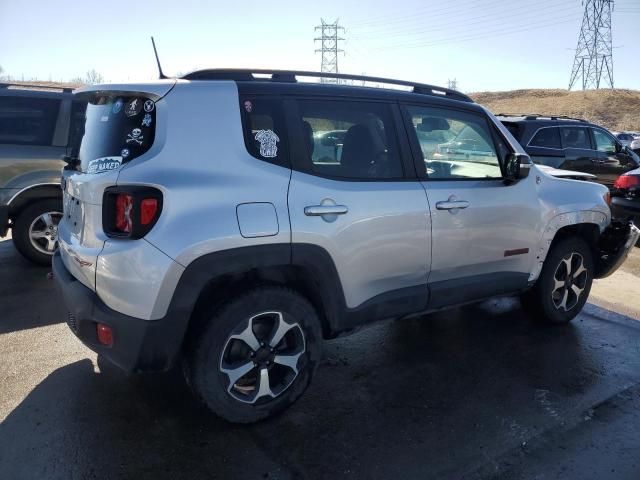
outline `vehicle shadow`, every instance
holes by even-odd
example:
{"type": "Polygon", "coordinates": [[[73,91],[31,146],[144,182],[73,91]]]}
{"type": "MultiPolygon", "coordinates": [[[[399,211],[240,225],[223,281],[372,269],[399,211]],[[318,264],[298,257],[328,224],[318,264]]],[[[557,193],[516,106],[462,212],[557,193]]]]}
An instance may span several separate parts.
{"type": "Polygon", "coordinates": [[[297,404],[280,416],[256,425],[232,425],[212,415],[192,397],[177,371],[164,375],[128,377],[111,368],[96,369],[88,359],[59,368],[33,389],[0,425],[0,470],[5,478],[333,478],[347,475],[358,478],[458,478],[549,429],[557,427],[619,389],[622,383],[640,379],[635,345],[640,335],[608,324],[607,346],[602,347],[602,326],[588,318],[560,328],[540,327],[524,314],[515,300],[501,299],[446,312],[420,319],[379,323],[352,336],[327,342],[324,359],[310,388],[297,404]]]}
{"type": "Polygon", "coordinates": [[[66,317],[66,313],[60,301],[54,301],[58,294],[55,286],[47,274],[52,271],[50,267],[36,266],[22,257],[15,249],[10,239],[0,242],[0,296],[2,300],[0,306],[0,334],[63,322],[66,317]]]}

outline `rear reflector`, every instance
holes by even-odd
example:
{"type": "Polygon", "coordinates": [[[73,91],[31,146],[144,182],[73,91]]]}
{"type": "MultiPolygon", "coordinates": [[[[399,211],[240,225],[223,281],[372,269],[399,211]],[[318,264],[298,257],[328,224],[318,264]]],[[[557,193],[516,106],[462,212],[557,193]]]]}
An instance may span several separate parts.
{"type": "Polygon", "coordinates": [[[100,344],[107,346],[111,346],[113,343],[113,337],[111,327],[100,323],[96,324],[97,337],[100,344]]]}
{"type": "Polygon", "coordinates": [[[614,184],[614,188],[621,189],[628,189],[632,187],[636,187],[640,186],[640,176],[636,175],[620,175],[614,184]]]}

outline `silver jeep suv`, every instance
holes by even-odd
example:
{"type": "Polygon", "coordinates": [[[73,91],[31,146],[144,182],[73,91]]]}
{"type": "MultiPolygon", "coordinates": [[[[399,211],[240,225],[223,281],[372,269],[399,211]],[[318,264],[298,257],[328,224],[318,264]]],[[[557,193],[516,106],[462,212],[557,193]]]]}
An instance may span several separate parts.
{"type": "Polygon", "coordinates": [[[536,167],[507,130],[493,115],[461,93],[428,85],[359,76],[331,75],[343,79],[406,87],[376,88],[296,81],[300,77],[323,77],[327,74],[283,71],[209,70],[147,84],[99,85],[79,90],[78,97],[88,101],[85,128],[76,163],[63,172],[64,216],[59,228],[60,249],[53,259],[54,274],[68,308],[68,325],[85,344],[126,371],[162,371],[181,361],[189,385],[213,412],[233,422],[255,422],[288,407],[306,390],[321,357],[321,341],[375,320],[410,316],[505,294],[521,294],[527,309],[538,319],[564,324],[577,315],[586,301],[593,279],[609,275],[621,264],[640,233],[636,226],[611,222],[608,190],[601,185],[552,177],[536,167]]]}

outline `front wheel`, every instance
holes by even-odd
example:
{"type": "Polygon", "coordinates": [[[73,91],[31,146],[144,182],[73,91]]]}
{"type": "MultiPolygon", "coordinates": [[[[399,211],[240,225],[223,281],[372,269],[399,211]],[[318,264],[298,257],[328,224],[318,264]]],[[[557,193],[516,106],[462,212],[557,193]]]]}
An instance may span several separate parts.
{"type": "Polygon", "coordinates": [[[558,242],[549,253],[546,259],[539,278],[534,288],[523,296],[523,305],[535,315],[537,319],[553,324],[567,323],[580,313],[588,298],[594,276],[594,265],[592,252],[587,243],[580,238],[568,238],[558,242]]]}
{"type": "Polygon", "coordinates": [[[229,421],[239,423],[251,423],[268,417],[286,408],[297,400],[309,384],[320,357],[321,328],[316,312],[306,299],[293,291],[282,287],[262,287],[250,291],[230,301],[211,317],[202,334],[194,341],[192,352],[187,352],[185,373],[189,384],[196,394],[213,412],[229,421]]]}
{"type": "Polygon", "coordinates": [[[45,199],[34,202],[19,213],[12,228],[12,239],[17,250],[26,258],[39,265],[50,265],[52,256],[58,246],[58,225],[63,215],[61,200],[57,199],[45,199]]]}

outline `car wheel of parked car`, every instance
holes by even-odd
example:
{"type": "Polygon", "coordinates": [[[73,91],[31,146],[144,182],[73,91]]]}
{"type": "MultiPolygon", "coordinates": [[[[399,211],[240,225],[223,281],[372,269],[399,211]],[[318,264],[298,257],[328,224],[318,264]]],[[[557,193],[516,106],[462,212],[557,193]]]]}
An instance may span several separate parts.
{"type": "Polygon", "coordinates": [[[546,259],[539,278],[534,288],[523,296],[523,306],[535,314],[536,318],[551,323],[566,323],[573,319],[582,309],[588,298],[594,276],[594,264],[591,250],[585,241],[579,238],[565,238],[553,246],[546,259]]]}
{"type": "Polygon", "coordinates": [[[198,338],[192,355],[188,358],[185,370],[187,381],[200,399],[216,414],[230,421],[240,423],[251,423],[268,417],[288,407],[301,395],[308,385],[320,359],[321,349],[321,330],[318,317],[312,305],[303,297],[289,289],[281,287],[262,287],[250,291],[230,301],[213,315],[198,338]]]}
{"type": "Polygon", "coordinates": [[[56,199],[47,199],[38,201],[30,205],[20,212],[16,219],[12,228],[12,237],[15,246],[20,253],[33,262],[42,265],[50,265],[52,256],[58,246],[58,225],[63,215],[61,201],[56,199]]]}

